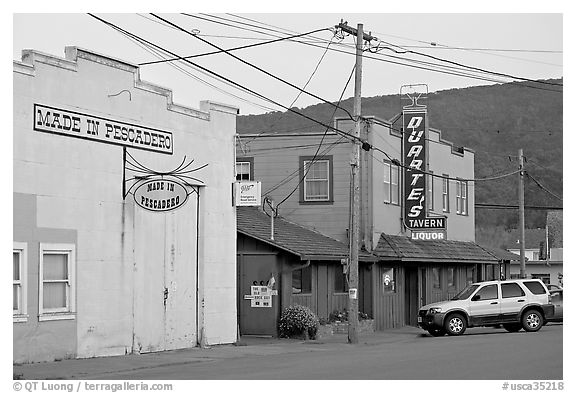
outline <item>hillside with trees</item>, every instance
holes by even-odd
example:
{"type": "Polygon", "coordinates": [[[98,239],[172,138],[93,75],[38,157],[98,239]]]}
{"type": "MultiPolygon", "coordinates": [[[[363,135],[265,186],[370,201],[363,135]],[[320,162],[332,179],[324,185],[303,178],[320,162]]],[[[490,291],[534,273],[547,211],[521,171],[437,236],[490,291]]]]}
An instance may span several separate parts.
{"type": "MultiPolygon", "coordinates": [[[[563,187],[563,170],[562,166],[563,150],[563,99],[562,88],[527,82],[512,83],[447,90],[430,93],[427,100],[430,127],[442,131],[442,137],[458,146],[464,146],[475,151],[475,178],[487,178],[518,170],[518,150],[522,148],[526,158],[525,169],[537,182],[527,178],[525,184],[525,205],[542,206],[562,206],[562,202],[543,190],[542,186],[561,198],[563,187]]],[[[237,128],[239,133],[286,132],[324,132],[324,127],[288,111],[238,117],[237,128]]],[[[516,175],[499,180],[476,182],[476,203],[518,205],[518,179],[516,175]]],[[[362,114],[388,120],[393,119],[401,110],[400,95],[389,95],[362,98],[362,114]]],[[[478,207],[476,211],[477,229],[496,228],[509,229],[518,227],[518,210],[492,210],[478,207]]],[[[292,108],[326,124],[331,124],[334,107],[326,103],[302,108],[292,108]]],[[[526,210],[526,228],[541,228],[545,226],[546,211],[526,210]]],[[[352,113],[352,98],[341,102],[342,107],[352,113]]],[[[348,117],[344,111],[339,110],[335,116],[348,117]]],[[[546,81],[561,84],[563,79],[546,81]]],[[[399,120],[394,126],[402,127],[399,120]]]]}

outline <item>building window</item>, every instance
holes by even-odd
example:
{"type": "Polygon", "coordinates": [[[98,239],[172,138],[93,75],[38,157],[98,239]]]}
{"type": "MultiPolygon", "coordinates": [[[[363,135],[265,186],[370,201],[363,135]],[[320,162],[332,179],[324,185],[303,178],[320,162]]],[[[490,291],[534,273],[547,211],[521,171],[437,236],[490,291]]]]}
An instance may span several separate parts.
{"type": "Polygon", "coordinates": [[[28,318],[27,311],[27,247],[26,243],[14,242],[13,245],[13,322],[26,322],[28,318]]]}
{"type": "Polygon", "coordinates": [[[432,287],[435,289],[439,289],[441,288],[440,277],[440,269],[435,267],[433,268],[432,269],[432,287]]]}
{"type": "Polygon", "coordinates": [[[334,288],[334,292],[337,293],[347,293],[348,291],[348,283],[346,275],[343,270],[342,268],[336,268],[335,273],[334,288]]]}
{"type": "Polygon", "coordinates": [[[448,267],[450,268],[447,268],[447,285],[449,289],[454,289],[456,286],[456,269],[452,267],[448,267]]]}
{"type": "Polygon", "coordinates": [[[463,181],[456,181],[456,213],[460,215],[468,215],[468,209],[467,186],[467,182],[463,181]]]}
{"type": "Polygon", "coordinates": [[[388,162],[384,162],[384,175],[383,179],[384,189],[384,202],[397,205],[399,204],[399,167],[388,162]]]}
{"type": "Polygon", "coordinates": [[[304,203],[333,202],[333,190],[332,157],[300,157],[300,175],[302,180],[300,190],[300,201],[304,203]]]}
{"type": "Polygon", "coordinates": [[[550,274],[531,274],[531,278],[536,279],[540,279],[544,284],[549,285],[550,283],[550,274]]]}
{"type": "Polygon", "coordinates": [[[40,243],[39,294],[39,307],[40,321],[44,320],[61,319],[74,319],[75,305],[75,245],[71,244],[54,244],[40,243]]]}
{"type": "Polygon", "coordinates": [[[383,292],[384,294],[391,293],[395,293],[396,291],[395,280],[395,269],[393,268],[385,268],[383,271],[382,276],[382,280],[383,292]]]}
{"type": "Polygon", "coordinates": [[[443,212],[449,212],[449,182],[448,175],[442,175],[447,177],[442,178],[442,208],[443,212]]]}
{"type": "Polygon", "coordinates": [[[254,179],[254,174],[253,170],[254,170],[253,166],[254,166],[253,158],[248,158],[244,157],[237,160],[235,168],[236,176],[236,181],[250,181],[254,179]]]}
{"type": "Polygon", "coordinates": [[[295,270],[292,273],[292,294],[310,294],[311,292],[312,274],[312,270],[310,266],[304,268],[295,270]]]}
{"type": "MultiPolygon", "coordinates": [[[[429,212],[434,210],[434,176],[430,175],[427,176],[428,180],[427,185],[428,191],[427,195],[428,199],[428,204],[427,204],[429,212]]],[[[432,173],[432,170],[428,172],[432,173]]]]}

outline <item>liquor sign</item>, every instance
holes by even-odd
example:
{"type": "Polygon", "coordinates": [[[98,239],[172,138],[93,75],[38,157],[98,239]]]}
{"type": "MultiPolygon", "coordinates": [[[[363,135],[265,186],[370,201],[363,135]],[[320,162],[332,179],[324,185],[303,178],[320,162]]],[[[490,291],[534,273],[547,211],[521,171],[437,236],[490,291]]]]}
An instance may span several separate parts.
{"type": "Polygon", "coordinates": [[[156,179],[143,182],[135,189],[133,194],[135,202],[141,207],[147,210],[157,212],[167,212],[176,209],[181,206],[187,201],[188,193],[184,185],[174,181],[165,179],[156,179]]]}
{"type": "Polygon", "coordinates": [[[403,114],[403,137],[404,179],[404,222],[407,228],[413,230],[423,230],[433,232],[442,232],[436,230],[445,230],[446,226],[446,217],[427,217],[426,190],[426,178],[425,174],[427,161],[427,146],[426,142],[427,134],[427,114],[426,109],[421,107],[417,109],[404,109],[403,114]]]}
{"type": "Polygon", "coordinates": [[[51,107],[39,104],[34,104],[34,130],[43,132],[84,139],[138,149],[173,155],[173,136],[171,132],[151,128],[73,111],[51,107]]]}
{"type": "Polygon", "coordinates": [[[234,206],[259,206],[262,204],[261,199],[261,182],[247,181],[243,181],[239,182],[234,182],[234,206]]]}

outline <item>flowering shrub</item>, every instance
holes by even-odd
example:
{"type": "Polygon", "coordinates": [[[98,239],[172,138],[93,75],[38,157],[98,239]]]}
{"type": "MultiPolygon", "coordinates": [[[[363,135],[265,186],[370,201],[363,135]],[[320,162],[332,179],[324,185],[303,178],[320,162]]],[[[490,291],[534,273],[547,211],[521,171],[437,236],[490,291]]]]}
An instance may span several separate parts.
{"type": "Polygon", "coordinates": [[[291,305],[283,310],[279,322],[279,331],[280,337],[292,337],[302,335],[307,332],[309,338],[315,340],[319,325],[319,318],[308,308],[301,305],[291,305]]]}

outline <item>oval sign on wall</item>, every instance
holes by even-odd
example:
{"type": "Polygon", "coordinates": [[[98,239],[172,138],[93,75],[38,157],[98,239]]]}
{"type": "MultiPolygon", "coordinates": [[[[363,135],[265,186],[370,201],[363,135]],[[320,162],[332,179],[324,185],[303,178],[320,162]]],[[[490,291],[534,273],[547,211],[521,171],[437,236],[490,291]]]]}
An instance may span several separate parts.
{"type": "Polygon", "coordinates": [[[137,204],[144,209],[156,212],[167,212],[180,207],[187,201],[188,195],[186,188],[180,183],[164,179],[157,179],[155,180],[148,180],[137,187],[134,192],[134,199],[137,204]]]}

